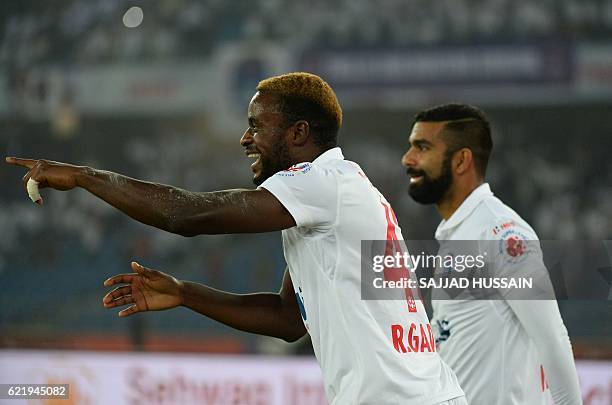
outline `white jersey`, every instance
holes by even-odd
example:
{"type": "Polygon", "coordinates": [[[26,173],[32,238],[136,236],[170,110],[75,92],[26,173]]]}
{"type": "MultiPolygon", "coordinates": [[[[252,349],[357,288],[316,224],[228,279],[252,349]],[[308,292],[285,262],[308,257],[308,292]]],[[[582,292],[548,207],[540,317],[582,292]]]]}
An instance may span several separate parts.
{"type": "MultiPolygon", "coordinates": [[[[504,299],[494,300],[440,300],[442,292],[434,290],[432,294],[433,317],[432,321],[440,354],[456,373],[469,403],[493,405],[535,405],[547,403],[549,383],[558,404],[581,404],[579,388],[569,340],[555,300],[532,301],[504,299]]],[[[486,241],[483,245],[500,247],[492,253],[497,256],[489,259],[498,265],[492,274],[504,276],[504,272],[523,271],[536,272],[537,277],[547,276],[538,242],[525,249],[525,241],[538,241],[536,233],[517,213],[496,198],[486,183],[475,189],[447,221],[442,221],[436,232],[436,239],[443,241],[457,240],[486,241]],[[531,262],[529,266],[500,265],[500,263],[511,263],[517,254],[525,256],[531,262]]]]}
{"type": "Polygon", "coordinates": [[[433,404],[463,396],[454,373],[436,354],[433,336],[424,307],[419,299],[409,302],[398,300],[363,300],[361,296],[361,240],[402,239],[401,232],[390,206],[384,198],[372,185],[356,163],[345,160],[339,147],[324,152],[311,163],[298,164],[267,179],[261,186],[271,192],[290,212],[298,226],[282,231],[284,253],[305,324],[312,340],[315,354],[321,366],[327,396],[331,404],[420,405],[433,404]],[[398,336],[404,337],[400,343],[398,336]]]}

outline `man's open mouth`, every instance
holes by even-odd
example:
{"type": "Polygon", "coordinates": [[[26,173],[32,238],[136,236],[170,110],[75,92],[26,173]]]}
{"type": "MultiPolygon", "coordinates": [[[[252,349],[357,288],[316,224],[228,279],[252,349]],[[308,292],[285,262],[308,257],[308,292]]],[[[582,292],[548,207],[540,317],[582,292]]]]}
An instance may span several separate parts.
{"type": "Polygon", "coordinates": [[[424,177],[425,176],[418,174],[420,175],[411,175],[410,178],[410,184],[415,184],[421,181],[424,177]]]}
{"type": "Polygon", "coordinates": [[[256,160],[251,164],[251,169],[254,170],[255,166],[259,163],[260,163],[261,154],[256,152],[247,152],[246,154],[248,158],[251,158],[256,160]]]}

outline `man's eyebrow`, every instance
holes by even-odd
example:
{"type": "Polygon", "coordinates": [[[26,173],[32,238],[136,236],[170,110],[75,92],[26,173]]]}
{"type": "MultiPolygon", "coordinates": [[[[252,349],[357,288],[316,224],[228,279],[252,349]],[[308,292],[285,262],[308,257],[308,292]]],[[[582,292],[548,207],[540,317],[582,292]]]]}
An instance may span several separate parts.
{"type": "Polygon", "coordinates": [[[257,120],[253,117],[249,117],[248,119],[249,125],[251,125],[252,126],[257,124],[257,120]]]}
{"type": "Polygon", "coordinates": [[[410,142],[412,145],[419,146],[430,146],[433,144],[429,141],[424,139],[413,139],[415,140],[410,140],[410,142]]]}

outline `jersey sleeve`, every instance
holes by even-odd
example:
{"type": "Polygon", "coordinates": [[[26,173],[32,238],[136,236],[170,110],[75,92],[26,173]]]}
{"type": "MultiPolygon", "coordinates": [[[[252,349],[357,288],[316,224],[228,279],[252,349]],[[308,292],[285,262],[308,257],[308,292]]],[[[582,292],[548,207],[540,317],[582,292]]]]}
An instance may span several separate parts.
{"type": "Polygon", "coordinates": [[[560,314],[556,301],[546,300],[531,301],[525,300],[507,301],[523,327],[536,346],[544,371],[545,377],[556,405],[569,405],[582,403],[580,388],[569,336],[560,314]]]}
{"type": "Polygon", "coordinates": [[[269,191],[280,201],[293,217],[298,227],[329,227],[334,223],[337,215],[337,179],[331,172],[311,163],[301,163],[293,166],[287,170],[279,172],[267,179],[260,187],[269,191]]]}
{"type": "Polygon", "coordinates": [[[510,218],[503,218],[495,221],[485,235],[488,245],[490,254],[494,255],[494,263],[493,276],[512,278],[526,277],[533,279],[533,289],[508,288],[500,291],[527,333],[536,346],[555,404],[581,404],[581,395],[569,337],[558,308],[549,274],[544,262],[543,255],[539,240],[533,229],[521,221],[510,218]]]}

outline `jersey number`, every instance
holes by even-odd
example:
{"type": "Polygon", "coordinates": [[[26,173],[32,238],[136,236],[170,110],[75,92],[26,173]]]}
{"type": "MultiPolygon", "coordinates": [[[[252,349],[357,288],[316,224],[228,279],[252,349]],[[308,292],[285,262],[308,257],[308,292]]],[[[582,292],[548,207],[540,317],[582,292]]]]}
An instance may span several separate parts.
{"type": "MultiPolygon", "coordinates": [[[[378,193],[380,197],[380,202],[384,209],[387,225],[385,251],[385,256],[394,256],[398,251],[401,255],[403,252],[396,234],[396,227],[399,225],[397,219],[393,210],[382,194],[378,193]]],[[[404,267],[400,268],[389,268],[385,266],[385,268],[383,272],[385,280],[391,281],[403,278],[412,278],[412,273],[404,267]]],[[[405,287],[405,295],[407,303],[408,312],[417,312],[417,307],[411,287],[405,287]]],[[[376,190],[367,177],[361,170],[358,171],[359,175],[371,184],[369,185],[376,190]]]]}
{"type": "MultiPolygon", "coordinates": [[[[397,220],[393,210],[387,201],[381,196],[381,203],[384,209],[387,226],[385,250],[385,256],[393,256],[397,253],[403,254],[400,242],[397,238],[396,232],[397,220]]],[[[403,266],[400,268],[387,268],[385,265],[384,274],[385,280],[394,281],[404,278],[411,278],[412,274],[407,268],[403,266]]],[[[408,286],[404,289],[409,313],[410,312],[417,312],[417,308],[413,293],[411,288],[408,286]]]]}

